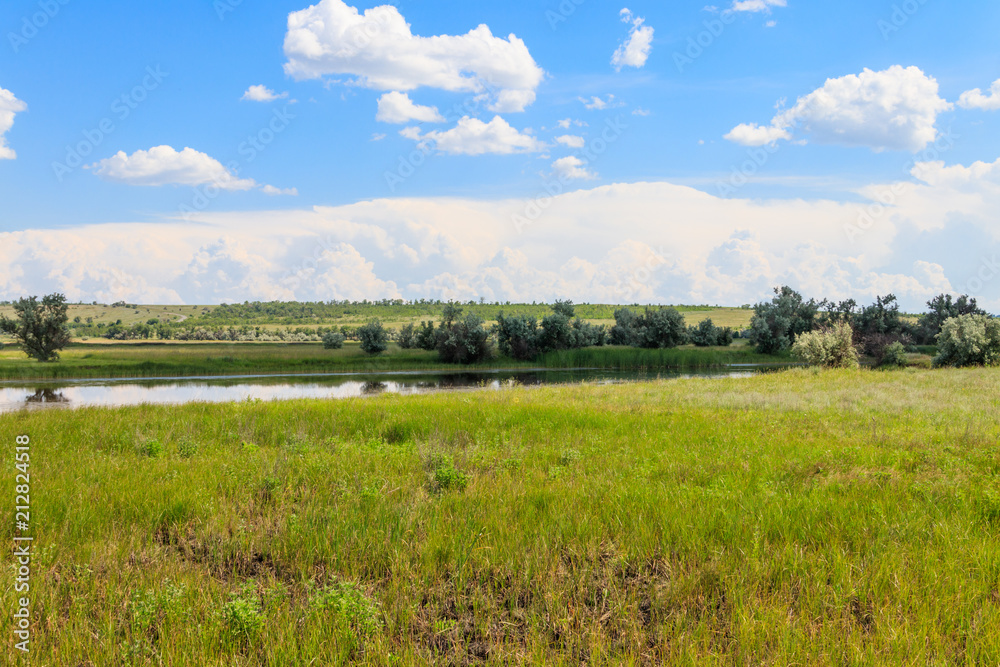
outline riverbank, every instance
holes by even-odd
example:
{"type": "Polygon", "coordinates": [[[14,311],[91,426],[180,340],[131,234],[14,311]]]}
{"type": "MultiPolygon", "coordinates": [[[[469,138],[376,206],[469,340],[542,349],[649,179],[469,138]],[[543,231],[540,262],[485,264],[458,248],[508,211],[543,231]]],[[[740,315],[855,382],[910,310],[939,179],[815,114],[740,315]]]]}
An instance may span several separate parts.
{"type": "Polygon", "coordinates": [[[788,356],[759,355],[749,346],[737,345],[727,348],[700,348],[687,347],[669,350],[650,350],[614,347],[592,348],[551,353],[529,363],[501,357],[490,362],[468,366],[440,363],[436,353],[422,350],[403,350],[393,343],[385,353],[374,358],[364,354],[356,343],[348,343],[342,350],[327,350],[320,344],[252,343],[165,343],[74,343],[64,350],[58,363],[40,363],[30,359],[11,345],[0,351],[0,380],[40,380],[106,378],[138,378],[355,372],[370,373],[428,370],[481,370],[539,368],[559,369],[574,368],[598,368],[614,370],[647,370],[722,367],[735,364],[779,364],[792,362],[788,356]]]}
{"type": "MultiPolygon", "coordinates": [[[[33,660],[43,664],[580,664],[996,664],[1000,659],[997,540],[1000,535],[999,373],[995,370],[818,371],[798,369],[736,380],[680,381],[362,399],[31,412],[0,416],[0,443],[28,434],[31,448],[31,619],[33,660]]],[[[8,626],[17,607],[13,586],[4,586],[0,598],[8,626]]],[[[15,524],[13,503],[0,507],[0,520],[15,524]]]]}

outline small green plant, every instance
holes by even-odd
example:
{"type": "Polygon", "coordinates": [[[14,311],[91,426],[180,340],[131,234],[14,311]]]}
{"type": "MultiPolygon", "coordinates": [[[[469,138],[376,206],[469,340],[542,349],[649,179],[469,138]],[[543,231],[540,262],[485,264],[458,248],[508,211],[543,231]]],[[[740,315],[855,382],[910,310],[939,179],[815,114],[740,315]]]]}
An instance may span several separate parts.
{"type": "Polygon", "coordinates": [[[159,440],[153,439],[141,443],[138,447],[139,454],[152,458],[156,458],[162,455],[164,448],[162,443],[159,440]]]}
{"type": "Polygon", "coordinates": [[[350,582],[337,582],[318,589],[313,582],[309,582],[308,587],[309,609],[314,612],[331,615],[344,621],[359,634],[370,635],[378,631],[381,624],[378,604],[370,598],[358,584],[350,582]]]}
{"type": "Polygon", "coordinates": [[[230,600],[224,604],[221,610],[221,616],[227,632],[231,638],[248,643],[252,643],[257,640],[263,631],[264,619],[259,601],[247,588],[240,593],[233,593],[230,600]]]}
{"type": "Polygon", "coordinates": [[[462,491],[468,486],[469,478],[467,474],[455,467],[451,457],[443,454],[436,454],[429,457],[426,464],[428,472],[428,487],[432,492],[437,493],[449,490],[455,490],[462,491]]]}
{"type": "Polygon", "coordinates": [[[579,451],[575,449],[569,449],[562,452],[559,459],[559,465],[566,467],[573,465],[581,459],[581,455],[579,451]]]}
{"type": "Polygon", "coordinates": [[[198,446],[192,439],[183,439],[178,444],[178,456],[183,459],[189,459],[195,456],[198,450],[198,446]]]}

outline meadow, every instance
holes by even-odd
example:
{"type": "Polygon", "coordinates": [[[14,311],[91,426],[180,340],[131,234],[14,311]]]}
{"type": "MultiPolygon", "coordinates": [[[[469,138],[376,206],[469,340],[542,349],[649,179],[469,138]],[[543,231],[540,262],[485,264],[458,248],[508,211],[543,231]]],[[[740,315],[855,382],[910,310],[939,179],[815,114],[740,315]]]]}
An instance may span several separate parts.
{"type": "MultiPolygon", "coordinates": [[[[348,400],[23,412],[0,416],[10,499],[0,515],[13,528],[14,436],[31,437],[32,665],[468,665],[472,664],[591,665],[967,665],[1000,663],[1000,413],[1000,375],[994,370],[821,371],[796,369],[749,378],[551,387],[348,400]]],[[[10,550],[4,549],[0,599],[7,628],[16,607],[10,550]]],[[[8,632],[4,655],[16,655],[8,632]]]]}

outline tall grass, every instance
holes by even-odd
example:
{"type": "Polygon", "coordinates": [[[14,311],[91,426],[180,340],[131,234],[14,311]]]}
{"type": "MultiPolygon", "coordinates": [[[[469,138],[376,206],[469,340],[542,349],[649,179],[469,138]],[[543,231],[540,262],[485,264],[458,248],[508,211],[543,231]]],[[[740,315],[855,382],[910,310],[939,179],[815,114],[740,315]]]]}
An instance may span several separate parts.
{"type": "Polygon", "coordinates": [[[364,354],[355,342],[339,350],[326,350],[319,344],[250,343],[172,343],[73,344],[63,352],[61,361],[54,363],[40,363],[27,358],[18,350],[9,347],[0,352],[0,380],[36,379],[171,377],[255,374],[365,372],[373,373],[394,371],[488,369],[541,367],[546,368],[603,368],[619,370],[647,370],[661,368],[699,368],[724,365],[732,363],[783,362],[786,358],[757,355],[747,348],[656,350],[642,350],[627,348],[594,348],[550,354],[538,361],[524,362],[501,358],[467,367],[441,363],[436,353],[422,350],[404,350],[393,344],[386,353],[373,358],[364,354]]]}
{"type": "MultiPolygon", "coordinates": [[[[566,387],[365,399],[16,413],[0,417],[0,441],[11,451],[16,434],[32,437],[32,665],[615,664],[983,665],[1000,663],[1000,493],[1000,374],[990,370],[876,372],[796,370],[744,379],[566,387]]],[[[9,629],[15,607],[10,550],[4,549],[0,611],[9,629]]],[[[0,506],[0,520],[13,527],[13,497],[0,506]]],[[[16,656],[8,633],[4,656],[16,656]]],[[[4,476],[13,484],[11,456],[4,476]]]]}

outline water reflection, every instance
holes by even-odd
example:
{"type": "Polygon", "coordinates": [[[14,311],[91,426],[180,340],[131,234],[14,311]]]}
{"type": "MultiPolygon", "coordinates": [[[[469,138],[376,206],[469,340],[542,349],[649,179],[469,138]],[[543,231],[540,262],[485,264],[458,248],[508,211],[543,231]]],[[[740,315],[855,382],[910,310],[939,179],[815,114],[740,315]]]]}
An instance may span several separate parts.
{"type": "Polygon", "coordinates": [[[39,388],[32,394],[26,397],[25,400],[28,404],[35,403],[57,403],[66,404],[70,403],[70,399],[64,396],[62,392],[49,388],[39,388]]]}
{"type": "Polygon", "coordinates": [[[0,413],[24,409],[41,409],[150,404],[180,404],[194,402],[237,402],[251,399],[268,400],[284,400],[301,398],[342,399],[377,395],[386,393],[417,394],[448,390],[476,389],[493,390],[513,384],[531,386],[587,382],[608,383],[643,380],[698,377],[710,378],[751,376],[756,371],[741,368],[727,370],[646,373],[592,370],[535,371],[509,371],[470,373],[393,373],[370,375],[263,376],[234,378],[151,379],[83,381],[56,383],[39,388],[39,383],[0,383],[0,413]]]}

